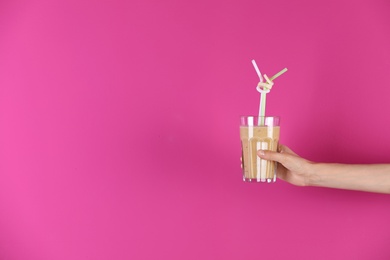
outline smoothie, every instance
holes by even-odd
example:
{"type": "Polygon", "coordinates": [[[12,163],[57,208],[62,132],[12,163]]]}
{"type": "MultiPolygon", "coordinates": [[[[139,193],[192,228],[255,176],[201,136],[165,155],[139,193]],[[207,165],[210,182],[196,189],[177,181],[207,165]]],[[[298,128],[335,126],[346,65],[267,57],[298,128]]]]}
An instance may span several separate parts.
{"type": "Polygon", "coordinates": [[[242,145],[242,161],[243,177],[244,181],[253,182],[274,182],[276,179],[276,162],[261,159],[257,156],[257,152],[259,149],[277,151],[280,134],[280,126],[240,126],[240,137],[242,145]]]}

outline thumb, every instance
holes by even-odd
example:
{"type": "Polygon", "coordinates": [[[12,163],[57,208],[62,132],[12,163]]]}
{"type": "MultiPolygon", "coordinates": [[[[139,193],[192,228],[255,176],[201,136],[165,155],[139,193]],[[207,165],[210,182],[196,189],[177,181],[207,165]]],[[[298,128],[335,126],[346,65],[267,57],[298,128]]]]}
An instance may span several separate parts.
{"type": "Polygon", "coordinates": [[[292,154],[283,151],[279,153],[280,152],[276,152],[267,150],[259,150],[257,153],[260,158],[267,160],[275,161],[281,164],[288,169],[294,171],[302,171],[304,166],[308,161],[300,157],[295,154],[296,153],[292,154]]]}
{"type": "Polygon", "coordinates": [[[258,150],[257,153],[258,156],[263,159],[268,160],[274,161],[278,162],[282,164],[285,163],[286,159],[286,156],[288,156],[288,154],[275,152],[274,151],[266,150],[258,150]]]}
{"type": "Polygon", "coordinates": [[[286,164],[292,164],[296,163],[297,158],[300,158],[297,154],[288,147],[284,145],[280,144],[279,143],[278,152],[267,150],[259,150],[258,152],[258,156],[263,159],[268,160],[276,161],[286,166],[288,165],[286,164]]]}
{"type": "Polygon", "coordinates": [[[284,165],[285,166],[290,166],[290,167],[295,164],[293,163],[296,162],[296,159],[299,158],[295,153],[291,154],[284,151],[280,152],[276,152],[268,150],[259,150],[258,149],[257,154],[261,159],[272,161],[275,161],[284,165]]]}

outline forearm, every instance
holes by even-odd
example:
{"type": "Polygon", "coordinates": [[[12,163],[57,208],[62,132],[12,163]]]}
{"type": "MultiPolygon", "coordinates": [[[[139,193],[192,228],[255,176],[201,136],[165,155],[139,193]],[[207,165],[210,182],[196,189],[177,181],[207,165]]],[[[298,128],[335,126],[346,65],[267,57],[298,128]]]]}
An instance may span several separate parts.
{"type": "Polygon", "coordinates": [[[309,176],[309,186],[314,186],[334,188],[374,192],[390,194],[390,164],[369,164],[365,165],[347,164],[337,164],[317,163],[312,166],[313,168],[309,176]]]}

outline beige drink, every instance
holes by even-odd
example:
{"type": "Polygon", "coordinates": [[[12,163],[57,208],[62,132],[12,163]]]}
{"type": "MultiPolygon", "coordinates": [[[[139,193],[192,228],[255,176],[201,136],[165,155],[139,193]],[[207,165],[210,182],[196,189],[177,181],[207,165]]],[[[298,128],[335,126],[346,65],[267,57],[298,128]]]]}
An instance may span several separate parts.
{"type": "Polygon", "coordinates": [[[268,150],[277,151],[280,134],[280,126],[269,126],[265,125],[259,126],[249,124],[249,125],[240,125],[240,137],[242,145],[242,161],[243,177],[244,181],[253,182],[275,182],[276,178],[276,162],[260,159],[257,155],[257,151],[261,149],[264,150],[268,150]]]}

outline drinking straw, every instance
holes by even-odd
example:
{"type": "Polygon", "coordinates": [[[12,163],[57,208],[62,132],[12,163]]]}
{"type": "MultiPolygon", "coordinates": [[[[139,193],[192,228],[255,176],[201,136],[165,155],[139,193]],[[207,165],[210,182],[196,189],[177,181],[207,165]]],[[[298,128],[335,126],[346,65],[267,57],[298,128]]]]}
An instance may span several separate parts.
{"type": "Polygon", "coordinates": [[[262,83],[261,81],[258,85],[258,90],[260,90],[261,95],[260,96],[259,115],[260,119],[259,125],[264,125],[265,116],[266,100],[266,94],[269,93],[272,87],[273,83],[267,76],[268,75],[264,74],[264,78],[265,78],[267,83],[262,83]],[[262,89],[260,88],[259,87],[262,87],[262,89]]]}
{"type": "Polygon", "coordinates": [[[265,116],[266,99],[266,94],[265,92],[261,92],[260,97],[259,114],[259,118],[260,120],[259,125],[264,125],[265,121],[264,115],[265,116]]]}
{"type": "Polygon", "coordinates": [[[253,60],[252,59],[252,63],[256,71],[260,81],[258,84],[257,90],[260,92],[260,96],[259,115],[260,121],[257,123],[260,125],[264,125],[264,121],[266,104],[266,94],[269,93],[273,85],[273,80],[280,76],[287,71],[287,68],[285,68],[270,78],[268,78],[264,73],[264,78],[266,79],[266,83],[265,83],[258,67],[255,61],[253,60]],[[263,88],[261,90],[260,86],[261,87],[263,88]]]}
{"type": "Polygon", "coordinates": [[[263,82],[263,78],[259,69],[255,61],[256,60],[252,60],[252,63],[255,69],[260,80],[260,82],[263,82]]]}
{"type": "MultiPolygon", "coordinates": [[[[261,90],[260,92],[260,99],[259,112],[258,114],[261,120],[261,123],[259,120],[258,124],[264,124],[263,119],[261,116],[264,110],[263,109],[262,105],[264,104],[265,107],[265,92],[264,94],[261,90]]],[[[252,63],[258,76],[260,81],[258,82],[262,83],[263,82],[263,78],[259,69],[255,61],[256,60],[252,60],[252,63]]]]}
{"type": "Polygon", "coordinates": [[[269,81],[272,81],[278,77],[280,76],[287,71],[287,68],[284,68],[284,69],[277,73],[269,79],[271,80],[269,81]]]}

